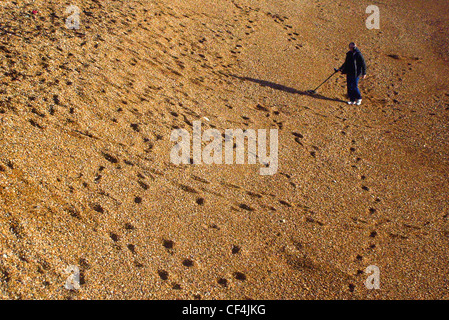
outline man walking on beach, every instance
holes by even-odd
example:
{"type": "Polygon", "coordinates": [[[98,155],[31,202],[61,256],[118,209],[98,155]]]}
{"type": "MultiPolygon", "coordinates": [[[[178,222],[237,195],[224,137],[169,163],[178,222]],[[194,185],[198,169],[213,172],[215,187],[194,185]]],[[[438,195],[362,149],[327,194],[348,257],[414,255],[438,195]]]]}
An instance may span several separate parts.
{"type": "Polygon", "coordinates": [[[360,51],[357,47],[355,43],[351,42],[349,45],[349,50],[346,55],[346,59],[343,65],[339,69],[342,73],[347,75],[347,86],[349,99],[348,104],[353,105],[361,105],[362,101],[362,97],[358,85],[358,83],[361,76],[364,80],[366,77],[366,66],[365,61],[360,51]]]}

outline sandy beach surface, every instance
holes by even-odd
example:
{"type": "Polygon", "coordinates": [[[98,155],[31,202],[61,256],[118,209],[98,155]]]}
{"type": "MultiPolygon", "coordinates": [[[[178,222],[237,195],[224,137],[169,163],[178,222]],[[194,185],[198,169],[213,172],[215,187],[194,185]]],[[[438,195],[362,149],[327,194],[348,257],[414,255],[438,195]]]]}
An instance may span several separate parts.
{"type": "Polygon", "coordinates": [[[131,0],[23,1],[0,1],[0,299],[449,299],[449,129],[449,21],[449,3],[444,0],[377,1],[323,0],[131,0]],[[174,165],[169,157],[174,144],[169,138],[175,128],[192,132],[193,121],[201,121],[203,131],[209,129],[278,129],[279,167],[275,175],[260,175],[261,164],[174,165]],[[356,41],[368,64],[368,77],[359,84],[364,98],[362,106],[347,105],[345,76],[337,74],[313,95],[308,94],[342,64],[350,41],[356,41]],[[380,8],[380,29],[366,28],[367,6],[374,4],[380,8]],[[365,285],[369,265],[380,269],[380,290],[368,290],[365,285]],[[80,9],[79,29],[66,28],[67,9],[72,3],[80,9]],[[65,289],[69,266],[80,268],[79,290],[65,289]]]}

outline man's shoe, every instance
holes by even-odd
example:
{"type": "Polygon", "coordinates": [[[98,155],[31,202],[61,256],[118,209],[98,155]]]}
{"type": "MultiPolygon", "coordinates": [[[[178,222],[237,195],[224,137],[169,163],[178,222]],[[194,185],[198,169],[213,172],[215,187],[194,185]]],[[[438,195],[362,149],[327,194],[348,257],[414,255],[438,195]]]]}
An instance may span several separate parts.
{"type": "Polygon", "coordinates": [[[352,105],[356,103],[357,102],[351,101],[346,102],[350,105],[352,105]]]}
{"type": "Polygon", "coordinates": [[[362,104],[362,99],[358,99],[357,102],[354,103],[359,106],[360,105],[362,104]]]}

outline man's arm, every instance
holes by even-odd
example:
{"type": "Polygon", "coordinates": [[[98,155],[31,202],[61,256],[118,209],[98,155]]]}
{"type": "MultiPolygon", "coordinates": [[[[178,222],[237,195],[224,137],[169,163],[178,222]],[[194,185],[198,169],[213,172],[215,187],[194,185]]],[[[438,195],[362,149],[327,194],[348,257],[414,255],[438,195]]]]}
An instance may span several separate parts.
{"type": "Polygon", "coordinates": [[[344,72],[346,65],[346,60],[343,64],[338,70],[339,71],[343,73],[344,73],[344,72]]]}
{"type": "Polygon", "coordinates": [[[344,63],[342,65],[339,69],[339,71],[341,71],[344,75],[346,72],[346,71],[348,60],[348,54],[347,52],[344,63]]]}
{"type": "Polygon", "coordinates": [[[366,74],[366,63],[364,58],[362,54],[360,52],[359,57],[359,64],[361,67],[362,76],[365,78],[366,74]]]}

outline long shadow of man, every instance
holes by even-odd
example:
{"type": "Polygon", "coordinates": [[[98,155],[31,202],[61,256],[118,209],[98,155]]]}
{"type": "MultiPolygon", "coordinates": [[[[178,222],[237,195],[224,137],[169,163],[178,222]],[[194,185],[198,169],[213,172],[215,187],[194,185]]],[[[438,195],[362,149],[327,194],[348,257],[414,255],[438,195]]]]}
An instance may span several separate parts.
{"type": "Polygon", "coordinates": [[[346,102],[340,99],[331,98],[318,94],[311,94],[310,92],[297,90],[297,89],[289,87],[279,84],[268,81],[253,78],[247,77],[242,77],[234,75],[230,75],[233,77],[237,78],[241,80],[253,82],[259,84],[260,86],[273,88],[273,89],[290,93],[309,96],[314,98],[324,100],[338,102],[346,102]]]}

